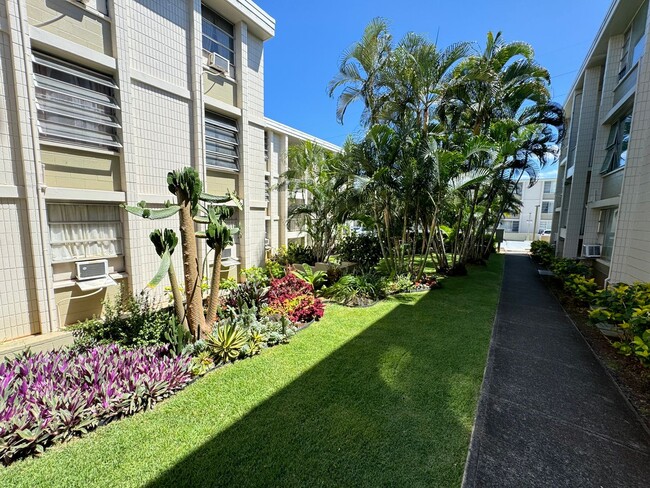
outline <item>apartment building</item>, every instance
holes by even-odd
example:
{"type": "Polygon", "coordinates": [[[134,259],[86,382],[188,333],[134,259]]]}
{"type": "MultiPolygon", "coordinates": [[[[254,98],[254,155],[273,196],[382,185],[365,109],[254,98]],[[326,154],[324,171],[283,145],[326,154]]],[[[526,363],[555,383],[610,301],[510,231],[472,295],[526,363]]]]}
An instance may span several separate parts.
{"type": "Polygon", "coordinates": [[[648,0],[619,0],[613,2],[574,83],[565,105],[568,122],[568,132],[561,149],[553,223],[552,239],[555,243],[558,255],[566,257],[585,257],[593,260],[594,271],[599,281],[621,282],[650,281],[650,137],[650,65],[647,61],[648,45],[648,0]]]}
{"type": "MultiPolygon", "coordinates": [[[[302,237],[298,229],[287,229],[288,195],[275,187],[279,175],[286,169],[287,147],[302,140],[313,140],[334,151],[338,147],[264,117],[264,43],[274,35],[275,20],[249,0],[0,0],[0,147],[2,151],[0,177],[0,341],[58,331],[64,325],[101,313],[101,301],[123,286],[134,292],[142,290],[159,264],[147,235],[156,227],[178,228],[176,220],[148,221],[127,214],[118,205],[146,201],[152,206],[161,206],[172,197],[166,186],[166,172],[191,165],[199,172],[209,193],[237,192],[245,206],[232,218],[243,230],[233,246],[224,251],[224,276],[237,276],[240,268],[263,264],[266,250],[302,237]],[[91,286],[78,280],[76,262],[103,259],[108,263],[108,279],[91,286]]],[[[181,268],[180,253],[174,254],[177,268],[181,268]]]]}
{"type": "Polygon", "coordinates": [[[539,235],[540,231],[550,230],[552,225],[556,186],[555,178],[539,178],[531,187],[528,179],[523,179],[517,185],[515,192],[517,197],[522,203],[519,213],[506,213],[500,223],[499,228],[504,229],[504,239],[520,241],[533,240],[539,235]]]}

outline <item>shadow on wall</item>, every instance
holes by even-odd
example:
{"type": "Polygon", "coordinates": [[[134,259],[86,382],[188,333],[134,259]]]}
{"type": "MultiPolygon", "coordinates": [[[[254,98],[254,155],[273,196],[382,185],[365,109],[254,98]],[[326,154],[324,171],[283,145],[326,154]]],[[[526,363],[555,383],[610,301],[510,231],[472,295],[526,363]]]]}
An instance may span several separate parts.
{"type": "MultiPolygon", "coordinates": [[[[466,305],[468,289],[458,280],[447,288],[429,293],[418,301],[412,294],[401,297],[398,306],[283,389],[246,414],[237,422],[211,439],[147,486],[153,487],[184,486],[374,486],[447,486],[460,484],[491,331],[491,318],[495,308],[497,291],[473,298],[471,308],[466,305]],[[482,322],[472,317],[487,317],[482,322]]],[[[494,279],[485,279],[486,283],[472,282],[472,289],[495,286],[494,279]]]]}

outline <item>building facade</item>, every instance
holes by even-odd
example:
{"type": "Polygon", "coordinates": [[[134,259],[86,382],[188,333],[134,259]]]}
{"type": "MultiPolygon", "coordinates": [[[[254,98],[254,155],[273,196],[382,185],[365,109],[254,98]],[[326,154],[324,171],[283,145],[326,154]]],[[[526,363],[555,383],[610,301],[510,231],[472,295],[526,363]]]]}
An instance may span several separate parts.
{"type": "Polygon", "coordinates": [[[595,275],[600,282],[621,282],[650,281],[650,115],[650,65],[647,61],[648,45],[648,0],[619,0],[613,2],[568,96],[565,107],[568,124],[567,136],[562,144],[557,182],[552,238],[559,256],[593,258],[595,275]]]}
{"type": "MultiPolygon", "coordinates": [[[[263,264],[266,251],[303,236],[287,228],[288,194],[275,188],[279,176],[286,168],[288,146],[305,139],[313,140],[334,151],[337,147],[264,117],[264,42],[274,36],[275,20],[248,0],[0,0],[0,147],[3,154],[0,169],[0,260],[0,341],[57,331],[64,325],[101,313],[101,301],[123,286],[134,292],[143,289],[159,264],[148,235],[156,227],[178,228],[176,220],[149,221],[127,214],[118,205],[145,201],[154,208],[173,198],[166,188],[166,173],[190,165],[199,172],[209,193],[237,192],[245,205],[232,219],[243,230],[233,246],[224,251],[224,276],[238,276],[240,268],[263,264]],[[114,285],[92,290],[81,289],[76,274],[76,262],[106,258],[114,285]]],[[[180,253],[174,254],[177,268],[181,268],[180,253]]]]}
{"type": "Polygon", "coordinates": [[[554,178],[540,178],[530,187],[529,180],[525,179],[518,183],[515,193],[522,203],[519,213],[515,214],[509,213],[505,214],[498,227],[504,229],[504,239],[521,241],[537,239],[541,231],[550,231],[552,224],[555,198],[556,182],[554,178]]]}

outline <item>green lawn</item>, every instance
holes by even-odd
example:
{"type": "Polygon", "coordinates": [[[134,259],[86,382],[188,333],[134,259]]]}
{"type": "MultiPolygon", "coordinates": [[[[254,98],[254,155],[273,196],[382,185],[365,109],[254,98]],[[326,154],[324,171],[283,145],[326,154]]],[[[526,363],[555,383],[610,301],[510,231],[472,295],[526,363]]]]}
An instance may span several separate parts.
{"type": "Polygon", "coordinates": [[[493,256],[488,267],[472,267],[468,277],[446,279],[443,289],[424,294],[403,295],[360,310],[329,305],[324,319],[297,335],[290,344],[265,351],[262,355],[215,371],[152,410],[106,426],[83,438],[49,449],[40,459],[29,459],[0,470],[0,486],[14,487],[137,486],[165,487],[178,486],[460,486],[500,285],[503,263],[502,256],[493,256]]]}

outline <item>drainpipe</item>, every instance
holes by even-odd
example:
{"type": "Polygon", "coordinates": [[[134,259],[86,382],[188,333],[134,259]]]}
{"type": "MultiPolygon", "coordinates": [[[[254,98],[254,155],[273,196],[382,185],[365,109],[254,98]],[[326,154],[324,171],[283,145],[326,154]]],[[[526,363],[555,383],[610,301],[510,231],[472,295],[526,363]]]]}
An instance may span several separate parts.
{"type": "MultiPolygon", "coordinates": [[[[47,311],[49,322],[49,332],[53,332],[55,324],[54,315],[51,305],[53,302],[53,283],[51,275],[48,268],[50,266],[49,257],[46,250],[48,249],[48,242],[46,238],[49,234],[49,229],[46,224],[47,218],[44,199],[45,186],[42,181],[41,177],[38,147],[39,147],[38,130],[37,122],[32,115],[36,113],[35,104],[35,93],[30,78],[32,72],[29,61],[30,57],[27,47],[29,40],[24,28],[25,24],[21,5],[16,4],[19,21],[19,29],[21,37],[24,67],[26,88],[28,93],[29,119],[31,130],[32,146],[34,169],[36,181],[36,196],[39,218],[39,226],[43,265],[46,286],[45,291],[47,303],[47,311]]],[[[8,22],[12,22],[12,16],[8,15],[8,22]]],[[[37,299],[37,308],[39,302],[37,299]]],[[[45,332],[41,329],[41,333],[45,332]]]]}

